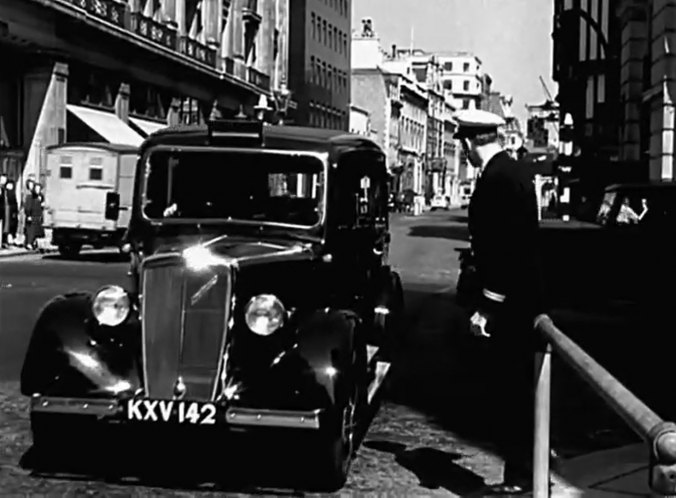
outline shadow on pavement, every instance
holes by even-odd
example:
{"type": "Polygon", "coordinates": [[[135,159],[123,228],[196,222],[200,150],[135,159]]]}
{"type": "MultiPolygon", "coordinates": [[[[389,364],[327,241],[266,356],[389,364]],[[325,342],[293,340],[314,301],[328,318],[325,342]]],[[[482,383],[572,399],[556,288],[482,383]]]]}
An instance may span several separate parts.
{"type": "Polygon", "coordinates": [[[459,223],[467,223],[468,221],[468,216],[465,214],[455,214],[448,217],[448,221],[459,223]]]}
{"type": "MultiPolygon", "coordinates": [[[[491,379],[500,374],[483,360],[486,343],[468,335],[468,315],[454,304],[452,293],[442,294],[409,289],[406,293],[407,302],[415,303],[409,310],[407,334],[393,366],[389,400],[422,412],[434,422],[463,439],[471,440],[473,445],[493,450],[491,430],[496,428],[495,420],[509,407],[497,406],[492,402],[491,379]]],[[[630,309],[623,315],[616,309],[614,315],[595,315],[590,312],[576,313],[560,310],[551,313],[556,324],[567,334],[657,413],[668,419],[676,417],[675,405],[671,396],[664,396],[664,387],[672,376],[669,359],[674,341],[668,337],[666,323],[645,311],[637,315],[635,309],[630,309]]],[[[637,439],[629,429],[569,367],[554,356],[552,384],[552,442],[563,458],[633,442],[637,439]]]]}
{"type": "Polygon", "coordinates": [[[43,256],[44,260],[61,261],[85,262],[96,263],[113,263],[130,262],[130,255],[121,253],[118,251],[111,251],[109,252],[84,252],[74,257],[68,257],[57,254],[52,254],[43,256]]]}
{"type": "Polygon", "coordinates": [[[485,482],[482,477],[456,463],[464,455],[457,453],[447,453],[434,448],[421,448],[407,449],[405,445],[387,441],[373,440],[365,443],[365,446],[379,451],[393,454],[398,464],[415,474],[419,481],[420,486],[430,489],[444,488],[454,494],[462,496],[477,491],[485,486],[485,482]]]}
{"type": "Polygon", "coordinates": [[[447,239],[463,241],[469,241],[469,232],[466,226],[444,225],[415,225],[410,228],[408,235],[412,237],[423,237],[447,239]]]}

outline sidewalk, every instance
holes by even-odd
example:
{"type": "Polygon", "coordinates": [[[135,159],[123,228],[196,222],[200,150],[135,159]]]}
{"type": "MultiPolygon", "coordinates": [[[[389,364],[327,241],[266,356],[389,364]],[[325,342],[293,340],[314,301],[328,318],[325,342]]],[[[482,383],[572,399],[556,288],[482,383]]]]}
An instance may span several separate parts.
{"type": "Polygon", "coordinates": [[[557,481],[562,481],[563,486],[557,487],[551,495],[555,497],[597,497],[602,498],[624,496],[651,496],[649,484],[648,448],[646,444],[640,443],[618,448],[596,452],[561,462],[557,481]]]}
{"type": "Polygon", "coordinates": [[[37,251],[30,251],[22,247],[11,246],[8,248],[0,248],[0,259],[31,254],[48,254],[55,253],[58,249],[55,247],[42,247],[37,251]]]}

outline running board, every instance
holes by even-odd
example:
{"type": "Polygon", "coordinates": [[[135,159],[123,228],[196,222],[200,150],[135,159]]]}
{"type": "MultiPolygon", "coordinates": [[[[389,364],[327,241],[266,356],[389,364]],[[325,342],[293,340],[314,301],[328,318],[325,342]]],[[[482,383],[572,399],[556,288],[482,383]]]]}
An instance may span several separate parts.
{"type": "Polygon", "coordinates": [[[375,396],[382,385],[389,370],[391,366],[391,364],[387,362],[378,361],[376,364],[375,375],[374,379],[369,386],[367,396],[367,402],[371,404],[375,396]]]}

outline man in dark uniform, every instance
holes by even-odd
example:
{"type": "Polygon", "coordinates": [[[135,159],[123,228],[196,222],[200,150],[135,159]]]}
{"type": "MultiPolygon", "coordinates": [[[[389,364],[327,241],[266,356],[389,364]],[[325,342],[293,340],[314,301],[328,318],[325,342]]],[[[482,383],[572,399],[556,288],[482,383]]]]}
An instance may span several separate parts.
{"type": "Polygon", "coordinates": [[[466,110],[457,113],[458,129],[456,137],[460,140],[470,162],[482,170],[469,204],[469,229],[474,262],[482,289],[476,300],[475,311],[471,318],[471,330],[475,334],[489,339],[487,366],[496,373],[492,381],[497,445],[505,461],[502,485],[491,486],[490,492],[516,494],[532,490],[532,461],[534,409],[534,355],[537,342],[534,330],[534,318],[544,311],[543,292],[538,254],[538,220],[536,194],[528,165],[512,158],[499,144],[498,129],[504,122],[498,115],[480,110],[466,110]]]}

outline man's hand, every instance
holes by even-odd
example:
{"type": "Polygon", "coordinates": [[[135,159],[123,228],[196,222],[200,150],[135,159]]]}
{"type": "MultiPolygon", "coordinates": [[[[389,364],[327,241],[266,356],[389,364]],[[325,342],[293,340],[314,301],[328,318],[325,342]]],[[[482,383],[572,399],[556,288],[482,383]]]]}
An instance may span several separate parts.
{"type": "Polygon", "coordinates": [[[470,332],[475,336],[480,337],[484,337],[488,338],[492,336],[487,332],[487,328],[490,322],[491,322],[491,318],[489,314],[479,310],[474,313],[470,319],[470,332]]]}

